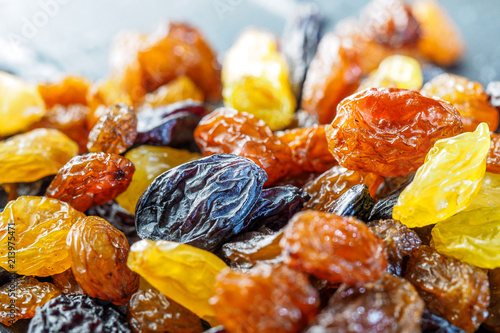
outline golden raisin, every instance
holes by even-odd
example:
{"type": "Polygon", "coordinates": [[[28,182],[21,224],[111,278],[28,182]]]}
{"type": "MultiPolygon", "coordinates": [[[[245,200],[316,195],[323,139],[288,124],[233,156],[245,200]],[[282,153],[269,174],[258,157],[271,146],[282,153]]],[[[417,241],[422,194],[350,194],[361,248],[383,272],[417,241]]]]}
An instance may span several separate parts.
{"type": "Polygon", "coordinates": [[[84,294],[84,292],[76,280],[71,268],[59,274],[52,275],[54,285],[64,294],[71,294],[75,293],[84,294]]]}
{"type": "Polygon", "coordinates": [[[146,94],[143,101],[143,106],[154,108],[171,104],[189,99],[197,101],[203,102],[205,98],[203,93],[193,82],[188,76],[181,76],[155,90],[154,92],[146,94]]]}
{"type": "Polygon", "coordinates": [[[74,76],[68,76],[56,83],[42,83],[38,85],[38,90],[48,108],[52,108],[57,105],[68,107],[75,104],[87,105],[87,94],[91,84],[88,80],[82,77],[74,76]]]}

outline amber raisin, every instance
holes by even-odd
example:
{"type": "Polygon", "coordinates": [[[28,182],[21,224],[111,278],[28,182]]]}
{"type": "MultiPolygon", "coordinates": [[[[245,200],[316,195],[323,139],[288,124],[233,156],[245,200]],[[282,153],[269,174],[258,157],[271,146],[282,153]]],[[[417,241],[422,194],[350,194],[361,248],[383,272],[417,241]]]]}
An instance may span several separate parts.
{"type": "Polygon", "coordinates": [[[306,274],[294,270],[282,265],[274,267],[266,264],[259,264],[248,273],[244,273],[227,269],[222,272],[217,278],[215,296],[210,300],[218,319],[229,332],[239,333],[276,332],[300,332],[317,313],[319,302],[317,291],[311,286],[306,274]]]}
{"type": "Polygon", "coordinates": [[[490,303],[488,309],[489,314],[487,318],[484,323],[484,326],[489,330],[493,332],[500,332],[500,268],[495,268],[497,269],[490,270],[488,274],[489,278],[490,290],[490,303]]]}
{"type": "Polygon", "coordinates": [[[490,149],[489,149],[486,162],[486,171],[498,174],[500,174],[500,134],[492,133],[491,134],[490,138],[491,140],[490,149]]]}
{"type": "Polygon", "coordinates": [[[52,83],[42,83],[38,85],[38,91],[42,97],[48,109],[58,105],[66,107],[77,104],[83,105],[87,105],[87,94],[91,83],[85,78],[77,76],[67,76],[58,82],[52,83]]]}
{"type": "Polygon", "coordinates": [[[153,92],[145,95],[144,98],[142,108],[155,108],[190,99],[193,100],[203,102],[205,97],[202,91],[186,76],[182,76],[160,87],[153,92]]]}
{"type": "Polygon", "coordinates": [[[67,202],[79,211],[86,211],[89,207],[103,204],[112,200],[119,194],[125,191],[130,183],[135,169],[132,163],[121,155],[102,153],[92,153],[90,154],[76,157],[72,159],[62,168],[59,171],[46,192],[46,196],[67,202]]]}
{"type": "Polygon", "coordinates": [[[291,267],[301,270],[332,282],[352,283],[372,281],[380,278],[386,269],[387,265],[386,255],[382,240],[375,235],[363,222],[351,217],[343,217],[333,214],[314,211],[305,211],[295,215],[284,230],[284,236],[280,243],[282,248],[285,262],[291,267]]]}
{"type": "Polygon", "coordinates": [[[69,294],[78,293],[83,294],[84,292],[76,280],[71,268],[61,273],[52,276],[54,285],[64,294],[69,294]]]}

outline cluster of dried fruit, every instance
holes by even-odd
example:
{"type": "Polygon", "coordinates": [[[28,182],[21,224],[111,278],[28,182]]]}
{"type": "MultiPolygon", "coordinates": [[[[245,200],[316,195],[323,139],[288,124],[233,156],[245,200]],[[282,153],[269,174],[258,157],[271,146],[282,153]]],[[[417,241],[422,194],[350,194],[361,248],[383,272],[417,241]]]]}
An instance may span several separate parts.
{"type": "Polygon", "coordinates": [[[281,45],[271,33],[247,29],[228,52],[221,68],[199,31],[185,24],[171,23],[150,35],[135,33],[122,34],[111,51],[112,74],[96,84],[79,77],[68,77],[57,83],[42,83],[36,88],[11,75],[0,72],[0,137],[0,172],[0,324],[13,326],[17,320],[32,318],[28,332],[157,332],[200,333],[212,326],[211,332],[474,332],[481,326],[493,332],[500,332],[500,136],[491,132],[499,126],[500,84],[494,82],[485,90],[479,83],[446,73],[425,82],[421,64],[451,65],[464,55],[462,37],[441,7],[432,0],[417,0],[410,5],[399,0],[373,0],[357,20],[340,21],[335,31],[320,39],[321,16],[316,8],[303,4],[287,26],[281,45]],[[225,107],[211,111],[205,101],[225,103],[225,107]]]}

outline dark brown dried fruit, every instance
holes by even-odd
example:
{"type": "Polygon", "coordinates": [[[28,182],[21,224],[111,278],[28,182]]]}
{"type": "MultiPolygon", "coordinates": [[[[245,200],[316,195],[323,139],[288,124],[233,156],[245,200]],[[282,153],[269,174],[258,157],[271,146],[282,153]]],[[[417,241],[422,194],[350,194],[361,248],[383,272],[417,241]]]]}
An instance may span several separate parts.
{"type": "Polygon", "coordinates": [[[488,278],[485,271],[455,259],[439,254],[431,247],[423,245],[411,254],[409,259],[404,277],[413,284],[425,302],[431,312],[448,320],[454,325],[468,332],[474,332],[488,315],[487,307],[490,299],[488,278]]]}
{"type": "Polygon", "coordinates": [[[76,280],[71,268],[61,273],[52,276],[54,284],[63,294],[71,294],[75,293],[84,294],[84,292],[76,280]]]}
{"type": "Polygon", "coordinates": [[[486,162],[486,170],[493,173],[500,174],[500,134],[492,133],[491,134],[490,138],[491,140],[490,149],[489,149],[486,162]]]}
{"type": "Polygon", "coordinates": [[[309,328],[304,331],[308,333],[365,332],[380,332],[411,333],[420,331],[420,319],[424,308],[424,304],[413,286],[405,280],[385,273],[381,280],[362,284],[355,287],[351,287],[345,284],[341,286],[330,300],[329,304],[315,319],[309,328]]]}
{"type": "Polygon", "coordinates": [[[55,198],[68,203],[76,209],[83,212],[92,206],[100,205],[112,200],[119,194],[126,190],[132,179],[135,168],[131,162],[120,155],[103,153],[93,153],[85,155],[73,157],[63,168],[61,168],[45,193],[47,197],[55,198]]]}
{"type": "Polygon", "coordinates": [[[387,267],[387,262],[383,242],[363,223],[351,217],[343,217],[333,214],[314,211],[305,211],[295,215],[284,230],[284,236],[280,243],[282,248],[285,261],[289,266],[298,269],[334,283],[338,282],[351,284],[376,280],[382,276],[387,267]]]}
{"type": "Polygon", "coordinates": [[[278,333],[287,332],[300,332],[317,313],[319,302],[317,291],[311,286],[306,274],[294,270],[282,265],[275,267],[269,265],[261,264],[254,268],[247,274],[227,269],[220,274],[217,279],[215,296],[211,299],[217,318],[229,332],[240,333],[274,332],[278,333]]]}
{"type": "Polygon", "coordinates": [[[351,216],[365,222],[369,219],[371,211],[373,208],[375,203],[373,199],[370,195],[368,187],[362,183],[354,186],[348,190],[341,196],[340,196],[330,208],[328,212],[343,216],[351,216]]]}
{"type": "Polygon", "coordinates": [[[133,145],[137,136],[137,117],[133,109],[123,104],[117,104],[107,108],[106,112],[99,120],[89,133],[87,147],[89,152],[100,153],[98,152],[120,154],[124,152],[133,145]]]}
{"type": "Polygon", "coordinates": [[[490,270],[488,274],[489,278],[490,290],[490,303],[488,309],[489,314],[483,325],[489,330],[493,332],[500,332],[500,268],[495,268],[497,269],[490,270]]]}

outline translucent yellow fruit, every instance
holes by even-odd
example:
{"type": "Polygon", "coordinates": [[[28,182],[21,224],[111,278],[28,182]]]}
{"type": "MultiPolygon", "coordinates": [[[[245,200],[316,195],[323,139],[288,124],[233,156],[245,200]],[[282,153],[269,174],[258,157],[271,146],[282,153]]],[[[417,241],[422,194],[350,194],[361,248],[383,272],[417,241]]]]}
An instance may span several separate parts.
{"type": "Polygon", "coordinates": [[[455,258],[475,266],[491,269],[500,267],[500,207],[482,208],[461,212],[450,218],[444,221],[437,223],[432,232],[433,245],[438,252],[455,258]]]}
{"type": "Polygon", "coordinates": [[[4,72],[0,72],[0,136],[6,136],[18,133],[26,129],[32,124],[40,120],[45,115],[46,111],[44,102],[38,91],[37,87],[33,86],[10,74],[4,72]]]}
{"type": "Polygon", "coordinates": [[[242,33],[225,57],[222,71],[223,95],[225,105],[240,111],[248,112],[265,121],[272,130],[278,130],[287,127],[292,121],[296,105],[296,101],[290,86],[288,70],[285,58],[279,53],[275,37],[271,34],[263,31],[249,29],[242,33]]]}
{"type": "Polygon", "coordinates": [[[134,215],[136,205],[140,197],[155,178],[164,172],[179,165],[198,159],[202,158],[202,155],[184,150],[176,149],[169,147],[160,147],[144,145],[133,149],[126,153],[125,157],[131,161],[135,167],[135,172],[133,176],[132,181],[126,191],[118,196],[115,200],[125,209],[134,215]]]}
{"type": "Polygon", "coordinates": [[[217,325],[213,308],[209,303],[209,299],[214,295],[216,278],[219,273],[228,266],[222,260],[210,252],[187,245],[169,241],[160,240],[156,241],[148,240],[143,240],[133,244],[130,251],[127,264],[130,269],[143,277],[154,287],[166,296],[190,310],[208,322],[213,326],[217,325]]]}
{"type": "Polygon", "coordinates": [[[490,138],[488,126],[485,122],[477,127],[476,131],[437,141],[426,157],[425,162],[417,171],[414,180],[401,194],[393,210],[393,218],[400,221],[408,227],[421,227],[442,221],[467,208],[479,191],[486,170],[486,158],[490,145],[490,138]]]}
{"type": "Polygon", "coordinates": [[[481,185],[480,189],[478,193],[467,208],[466,211],[469,211],[481,208],[496,208],[500,210],[500,174],[495,174],[486,172],[481,185]]]}
{"type": "Polygon", "coordinates": [[[372,87],[378,88],[389,87],[387,88],[393,87],[406,89],[419,90],[423,84],[423,78],[421,68],[418,61],[410,57],[398,55],[385,58],[379,65],[378,69],[371,73],[367,79],[363,81],[359,89],[357,90],[363,90],[372,87]]]}
{"type": "Polygon", "coordinates": [[[205,99],[204,94],[188,76],[181,76],[155,90],[154,92],[146,94],[143,101],[143,106],[158,107],[189,99],[202,102],[205,99]]]}
{"type": "Polygon", "coordinates": [[[36,129],[32,131],[14,136],[4,141],[0,141],[0,184],[5,183],[32,182],[49,175],[55,174],[72,158],[78,154],[78,145],[61,132],[54,129],[36,129]]]}

